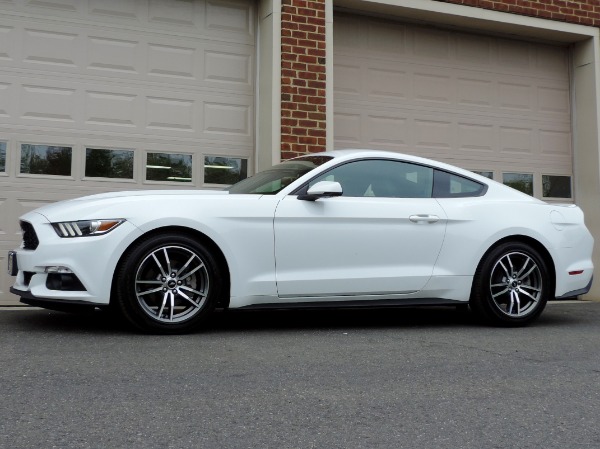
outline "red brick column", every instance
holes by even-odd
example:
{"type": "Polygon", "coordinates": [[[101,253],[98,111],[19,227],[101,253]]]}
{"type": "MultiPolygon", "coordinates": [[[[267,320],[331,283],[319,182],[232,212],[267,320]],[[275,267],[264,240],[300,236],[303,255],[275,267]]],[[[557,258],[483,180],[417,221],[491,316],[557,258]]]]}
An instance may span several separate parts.
{"type": "Polygon", "coordinates": [[[326,60],[325,39],[325,0],[282,0],[281,47],[282,70],[281,87],[281,156],[283,160],[303,154],[324,151],[326,146],[326,73],[325,64],[326,60]]]}
{"type": "Polygon", "coordinates": [[[591,26],[600,26],[600,1],[596,0],[576,0],[572,1],[566,0],[436,0],[442,2],[459,4],[493,10],[548,19],[591,26]]]}

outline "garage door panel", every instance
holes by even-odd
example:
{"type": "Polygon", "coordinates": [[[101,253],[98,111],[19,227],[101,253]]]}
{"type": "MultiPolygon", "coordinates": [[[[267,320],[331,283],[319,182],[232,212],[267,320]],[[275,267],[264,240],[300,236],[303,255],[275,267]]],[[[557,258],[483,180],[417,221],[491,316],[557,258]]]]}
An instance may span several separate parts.
{"type": "Polygon", "coordinates": [[[415,103],[428,103],[426,104],[436,103],[437,108],[440,103],[450,105],[455,102],[455,90],[448,87],[452,84],[452,80],[449,75],[445,75],[438,72],[434,72],[416,71],[413,76],[413,90],[415,103]]]}
{"type": "Polygon", "coordinates": [[[489,154],[493,153],[494,149],[493,143],[496,139],[494,134],[497,132],[496,127],[492,124],[477,123],[469,122],[463,123],[459,122],[457,125],[457,139],[458,137],[457,147],[458,151],[467,154],[489,154]]]}
{"type": "Polygon", "coordinates": [[[22,37],[22,44],[17,48],[7,40],[0,43],[0,60],[4,59],[2,67],[19,73],[26,72],[34,74],[41,71],[45,77],[52,73],[75,78],[87,77],[92,80],[100,77],[114,82],[120,79],[147,82],[149,86],[166,82],[184,86],[188,89],[214,89],[253,94],[252,82],[254,45],[253,41],[237,43],[217,42],[213,36],[177,37],[154,36],[143,33],[137,35],[85,26],[59,24],[52,28],[47,24],[41,24],[36,28],[26,20],[5,18],[0,20],[0,25],[11,23],[11,27],[0,28],[0,37],[3,33],[22,37]]]}
{"type": "Polygon", "coordinates": [[[253,114],[253,97],[249,95],[219,94],[209,91],[184,92],[179,90],[153,89],[115,86],[109,91],[107,83],[93,82],[76,82],[12,76],[5,76],[1,79],[8,81],[0,85],[0,99],[6,99],[6,103],[0,103],[0,125],[51,126],[64,129],[99,130],[165,135],[179,135],[187,137],[221,139],[248,143],[252,132],[253,114]]]}
{"type": "Polygon", "coordinates": [[[359,148],[363,141],[361,130],[361,124],[363,121],[361,112],[344,111],[340,108],[336,108],[334,115],[334,138],[336,147],[359,148]]]}
{"type": "Polygon", "coordinates": [[[214,1],[214,0],[91,0],[84,2],[77,0],[43,0],[15,1],[3,0],[1,8],[7,13],[22,13],[32,15],[34,20],[37,16],[47,17],[49,13],[55,18],[68,21],[87,22],[100,21],[107,22],[108,26],[136,26],[141,29],[146,28],[181,34],[186,33],[195,34],[199,32],[210,33],[222,39],[253,39],[255,32],[254,4],[241,0],[214,1]]]}
{"type": "MultiPolygon", "coordinates": [[[[135,189],[195,188],[218,181],[209,171],[205,180],[205,157],[216,157],[252,171],[254,150],[254,93],[256,4],[250,0],[34,0],[18,2],[0,2],[0,142],[7,159],[0,170],[0,252],[19,245],[18,216],[47,203],[98,192],[135,189]]],[[[4,275],[0,280],[0,304],[14,302],[17,298],[7,293],[10,280],[4,275]]]]}
{"type": "Polygon", "coordinates": [[[368,57],[357,59],[356,55],[350,57],[336,54],[334,64],[334,95],[336,105],[344,102],[384,108],[392,107],[405,110],[421,110],[442,111],[446,114],[459,113],[463,115],[486,116],[493,118],[516,119],[532,121],[546,120],[555,121],[559,119],[570,124],[570,95],[567,79],[537,78],[531,76],[502,75],[485,70],[471,70],[451,68],[439,68],[407,62],[378,61],[368,57]]]}

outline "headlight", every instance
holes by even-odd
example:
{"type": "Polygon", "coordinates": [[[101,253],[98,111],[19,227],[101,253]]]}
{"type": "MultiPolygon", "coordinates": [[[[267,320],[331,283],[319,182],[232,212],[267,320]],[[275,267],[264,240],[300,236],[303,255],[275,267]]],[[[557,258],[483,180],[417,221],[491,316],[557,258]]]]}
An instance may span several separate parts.
{"type": "Polygon", "coordinates": [[[59,237],[67,238],[93,236],[105,234],[113,230],[126,220],[122,219],[102,219],[100,220],[89,220],[52,223],[52,225],[59,237]]]}

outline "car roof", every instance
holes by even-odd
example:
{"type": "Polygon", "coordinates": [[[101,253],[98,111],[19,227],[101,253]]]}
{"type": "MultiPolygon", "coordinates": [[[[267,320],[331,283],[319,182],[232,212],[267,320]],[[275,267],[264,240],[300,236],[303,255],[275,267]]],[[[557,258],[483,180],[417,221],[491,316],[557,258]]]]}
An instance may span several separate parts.
{"type": "Polygon", "coordinates": [[[329,166],[334,165],[341,162],[366,158],[385,158],[394,160],[410,162],[435,168],[469,178],[488,186],[486,197],[495,196],[506,198],[518,199],[522,201],[544,203],[544,202],[531,196],[509,187],[492,179],[485,177],[466,169],[432,159],[412,155],[403,153],[381,150],[365,149],[354,148],[352,149],[339,149],[322,152],[305,154],[289,160],[288,161],[314,156],[330,156],[332,160],[322,165],[319,169],[324,169],[329,166]]]}
{"type": "Polygon", "coordinates": [[[337,149],[324,152],[315,153],[308,155],[303,155],[299,157],[314,156],[329,156],[335,159],[349,159],[372,158],[386,158],[402,160],[435,167],[457,173],[469,177],[475,178],[483,182],[488,183],[489,179],[478,175],[468,170],[436,160],[403,153],[382,150],[364,149],[337,149]]]}

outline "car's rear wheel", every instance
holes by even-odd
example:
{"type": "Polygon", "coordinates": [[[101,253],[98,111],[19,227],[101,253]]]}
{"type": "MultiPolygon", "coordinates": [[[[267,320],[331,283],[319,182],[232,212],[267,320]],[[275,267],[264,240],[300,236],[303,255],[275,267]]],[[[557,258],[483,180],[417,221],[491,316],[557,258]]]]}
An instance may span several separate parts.
{"type": "Polygon", "coordinates": [[[553,293],[554,285],[546,263],[544,259],[535,248],[527,244],[518,242],[508,242],[493,248],[485,257],[480,264],[475,275],[470,304],[475,313],[489,323],[504,326],[518,326],[527,325],[539,317],[546,305],[547,301],[553,293]]]}
{"type": "Polygon", "coordinates": [[[218,265],[208,249],[204,245],[185,235],[167,234],[153,236],[139,243],[129,251],[120,264],[116,274],[115,283],[116,301],[125,318],[139,329],[149,332],[160,333],[183,333],[197,329],[213,310],[222,286],[222,281],[218,265]]]}

